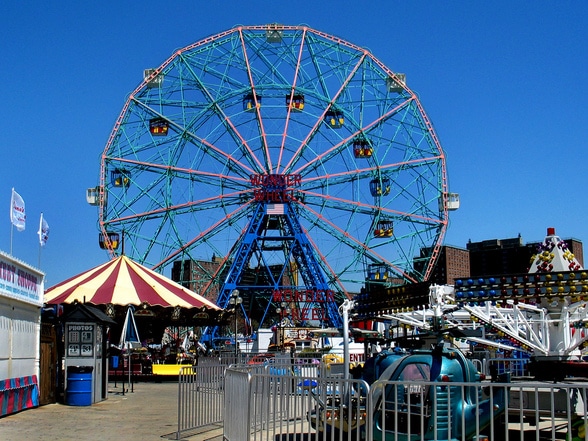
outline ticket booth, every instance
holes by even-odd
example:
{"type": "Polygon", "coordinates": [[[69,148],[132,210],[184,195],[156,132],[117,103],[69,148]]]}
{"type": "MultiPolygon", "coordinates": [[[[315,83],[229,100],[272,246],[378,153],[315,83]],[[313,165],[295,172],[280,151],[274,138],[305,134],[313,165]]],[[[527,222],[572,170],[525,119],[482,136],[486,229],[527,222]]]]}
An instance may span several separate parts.
{"type": "Polygon", "coordinates": [[[65,379],[65,403],[71,405],[89,405],[107,399],[108,390],[107,327],[116,323],[98,308],[85,304],[78,304],[63,318],[65,338],[64,371],[65,379]]]}

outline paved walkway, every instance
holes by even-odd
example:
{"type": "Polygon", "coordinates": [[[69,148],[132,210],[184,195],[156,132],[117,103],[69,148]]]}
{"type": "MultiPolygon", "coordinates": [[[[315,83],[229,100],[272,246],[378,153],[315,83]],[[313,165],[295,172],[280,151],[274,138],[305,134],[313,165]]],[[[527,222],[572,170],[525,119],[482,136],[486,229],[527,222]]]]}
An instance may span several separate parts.
{"type": "MultiPolygon", "coordinates": [[[[109,386],[109,396],[107,400],[88,406],[70,406],[62,404],[52,404],[0,418],[0,441],[143,441],[176,439],[177,422],[178,386],[176,382],[153,383],[135,383],[133,392],[128,392],[123,395],[120,383],[116,389],[113,382],[109,386]]],[[[208,427],[201,433],[189,432],[180,439],[191,441],[222,440],[222,427],[208,427]]]]}

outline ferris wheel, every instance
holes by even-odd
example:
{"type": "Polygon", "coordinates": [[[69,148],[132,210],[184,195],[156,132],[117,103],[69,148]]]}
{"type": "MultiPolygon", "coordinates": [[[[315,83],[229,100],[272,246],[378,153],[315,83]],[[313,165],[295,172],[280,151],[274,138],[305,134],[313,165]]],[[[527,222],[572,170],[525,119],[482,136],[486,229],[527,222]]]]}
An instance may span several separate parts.
{"type": "Polygon", "coordinates": [[[272,307],[291,316],[294,302],[299,310],[319,301],[326,310],[317,320],[337,325],[336,302],[359,291],[366,282],[396,284],[424,281],[431,272],[447,226],[449,204],[444,154],[432,126],[415,93],[406,86],[404,76],[389,69],[367,50],[305,26],[239,26],[178,50],[159,67],[146,70],[141,84],[131,93],[118,118],[102,155],[99,186],[89,191],[99,209],[100,244],[113,255],[122,253],[184,283],[201,294],[216,297],[218,306],[226,307],[237,290],[246,297],[247,309],[272,314],[272,307]]]}

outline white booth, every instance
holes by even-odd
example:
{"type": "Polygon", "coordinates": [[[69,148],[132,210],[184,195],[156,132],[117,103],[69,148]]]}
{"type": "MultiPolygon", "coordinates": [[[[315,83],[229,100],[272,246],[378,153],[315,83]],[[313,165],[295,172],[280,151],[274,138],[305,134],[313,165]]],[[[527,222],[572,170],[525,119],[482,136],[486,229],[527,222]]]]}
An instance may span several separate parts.
{"type": "Polygon", "coordinates": [[[41,316],[40,311],[43,304],[44,282],[44,274],[39,270],[5,253],[0,251],[0,416],[6,415],[39,405],[39,373],[41,316]]]}

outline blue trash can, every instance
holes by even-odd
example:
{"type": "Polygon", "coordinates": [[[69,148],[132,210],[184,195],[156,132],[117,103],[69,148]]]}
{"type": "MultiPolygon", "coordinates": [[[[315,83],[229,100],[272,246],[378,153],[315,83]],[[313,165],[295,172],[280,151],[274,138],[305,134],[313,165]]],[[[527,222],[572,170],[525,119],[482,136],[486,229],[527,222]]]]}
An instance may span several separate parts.
{"type": "Polygon", "coordinates": [[[74,406],[88,406],[92,404],[92,377],[93,367],[89,366],[69,366],[67,370],[66,404],[74,406]]]}

